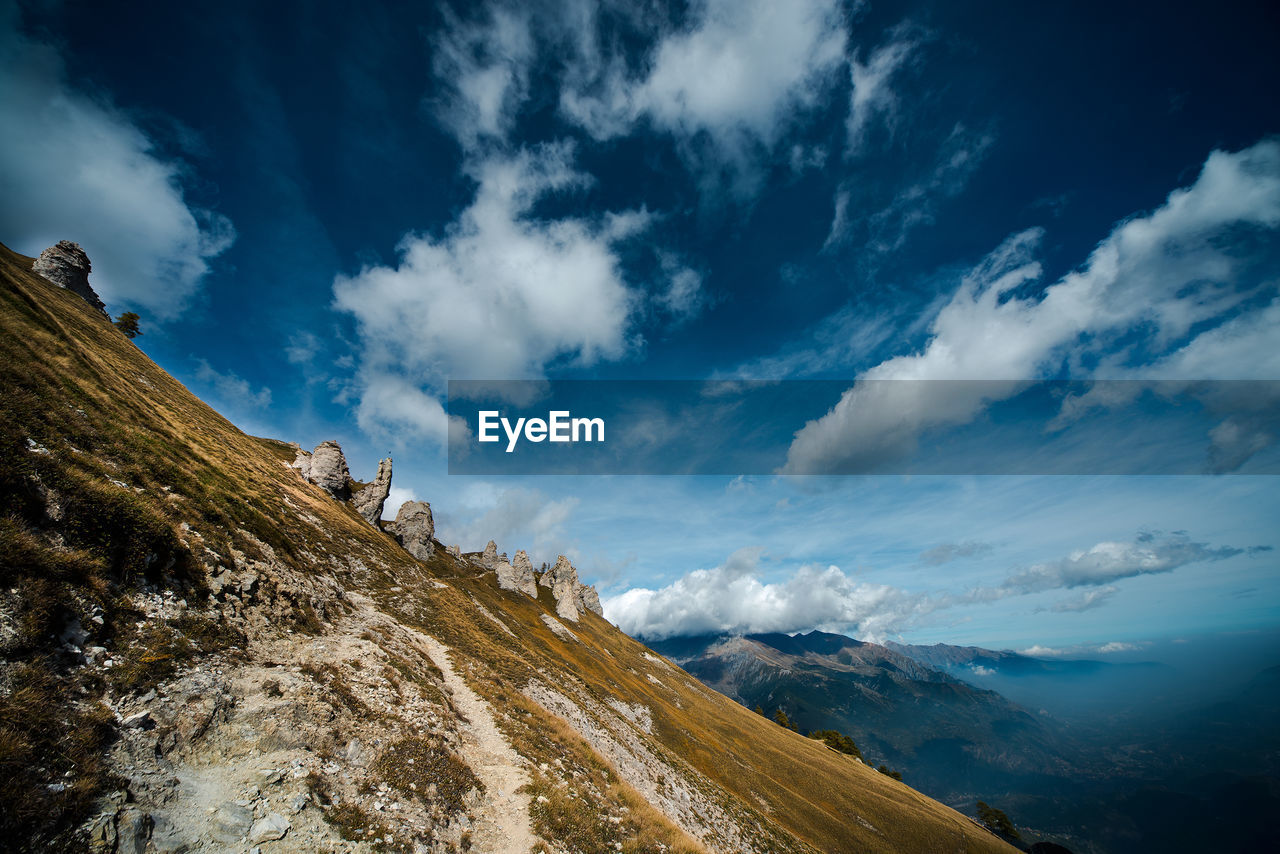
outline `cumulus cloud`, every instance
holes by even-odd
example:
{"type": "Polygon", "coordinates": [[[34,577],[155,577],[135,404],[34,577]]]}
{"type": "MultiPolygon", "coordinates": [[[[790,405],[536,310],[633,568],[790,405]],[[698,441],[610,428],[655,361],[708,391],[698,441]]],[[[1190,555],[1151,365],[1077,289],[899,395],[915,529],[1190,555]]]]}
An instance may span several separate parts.
{"type": "Polygon", "coordinates": [[[605,616],[629,634],[653,640],[685,635],[767,632],[792,632],[824,625],[855,628],[864,636],[878,636],[931,607],[926,597],[888,586],[855,581],[835,566],[803,565],[786,580],[769,584],[760,579],[761,547],[749,547],[734,552],[724,563],[712,569],[693,570],[662,589],[634,588],[604,601],[605,616]]]}
{"type": "Polygon", "coordinates": [[[68,82],[62,58],[52,46],[21,36],[17,10],[7,5],[0,9],[0,197],[0,231],[9,245],[31,256],[64,238],[83,245],[93,264],[92,283],[110,308],[138,308],[164,320],[175,318],[190,301],[210,269],[208,262],[231,246],[236,233],[227,217],[188,204],[181,185],[186,167],[160,153],[154,141],[104,96],[79,91],[68,82]]]}
{"type": "Polygon", "coordinates": [[[1144,338],[1145,348],[1161,355],[1204,324],[1219,327],[1243,301],[1275,282],[1250,285],[1242,279],[1257,257],[1231,240],[1242,233],[1269,234],[1280,225],[1280,143],[1266,140],[1238,153],[1213,152],[1193,186],[1174,191],[1157,210],[1122,222],[1094,250],[1085,265],[1027,296],[1021,295],[1040,280],[1042,270],[1035,257],[1043,233],[1037,228],[1013,235],[960,281],[959,288],[931,322],[929,340],[920,353],[892,358],[863,373],[859,380],[1005,380],[1005,384],[919,383],[859,383],[848,390],[830,412],[796,432],[784,473],[830,473],[861,470],[887,455],[909,455],[921,433],[931,428],[968,423],[990,402],[1013,396],[1024,386],[1019,381],[1050,375],[1066,368],[1080,373],[1088,355],[1111,354],[1124,334],[1144,338]]]}
{"type": "Polygon", "coordinates": [[[771,150],[800,115],[817,105],[843,61],[846,36],[838,4],[829,0],[801,0],[778,4],[765,0],[706,0],[691,5],[684,27],[661,34],[636,73],[619,57],[602,56],[594,41],[582,42],[582,52],[567,74],[560,101],[561,113],[599,140],[626,135],[642,120],[677,139],[686,157],[702,169],[725,169],[739,195],[750,195],[759,183],[758,155],[771,150]]]}
{"type": "Polygon", "coordinates": [[[272,395],[270,388],[263,387],[255,391],[250,383],[233,372],[220,372],[215,369],[205,359],[198,359],[197,379],[210,385],[219,399],[228,405],[243,408],[263,409],[271,405],[272,395]]]}
{"type": "Polygon", "coordinates": [[[562,143],[522,151],[512,156],[488,158],[474,168],[478,187],[474,201],[442,235],[407,234],[398,246],[398,265],[366,267],[353,276],[338,276],[334,284],[335,306],[353,315],[358,323],[361,347],[359,420],[363,430],[396,429],[443,439],[446,416],[431,392],[439,392],[447,378],[540,378],[549,362],[586,365],[623,356],[631,345],[629,319],[639,297],[624,280],[616,250],[617,221],[574,218],[545,221],[531,214],[536,201],[585,186],[590,179],[573,167],[573,147],[562,143]]]}
{"type": "MultiPolygon", "coordinates": [[[[763,581],[763,547],[740,548],[718,567],[691,571],[661,589],[634,588],[604,600],[605,616],[630,635],[655,640],[678,636],[802,631],[819,628],[855,633],[861,638],[879,641],[946,609],[1077,588],[1088,588],[1079,599],[1068,600],[1050,609],[1063,614],[1096,608],[1117,591],[1114,582],[1139,575],[1167,573],[1190,564],[1222,560],[1251,550],[1194,543],[1184,534],[1165,535],[1141,534],[1132,543],[1104,542],[1053,561],[1036,564],[1014,572],[1001,583],[960,592],[919,592],[853,579],[837,566],[802,565],[780,581],[763,581]]],[[[1039,648],[1028,655],[1057,654],[1039,648]]]]}

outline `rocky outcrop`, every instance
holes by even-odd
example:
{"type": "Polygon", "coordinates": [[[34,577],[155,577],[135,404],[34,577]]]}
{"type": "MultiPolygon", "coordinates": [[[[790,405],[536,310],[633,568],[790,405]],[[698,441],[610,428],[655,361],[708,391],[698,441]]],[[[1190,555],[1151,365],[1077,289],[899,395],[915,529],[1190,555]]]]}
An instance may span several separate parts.
{"type": "Polygon", "coordinates": [[[409,501],[401,506],[394,521],[389,527],[394,536],[409,553],[420,560],[428,560],[434,553],[434,524],[430,506],[427,502],[409,501]]]}
{"type": "Polygon", "coordinates": [[[496,568],[498,583],[500,588],[524,593],[532,598],[537,599],[537,584],[530,559],[524,550],[520,550],[515,553],[513,562],[499,561],[496,568]]]}
{"type": "Polygon", "coordinates": [[[389,494],[392,478],[392,461],[389,457],[380,461],[378,471],[374,480],[356,493],[351,500],[356,510],[371,524],[377,527],[382,515],[384,504],[389,494]]]}
{"type": "Polygon", "coordinates": [[[91,265],[86,253],[77,243],[64,240],[42,252],[33,265],[32,270],[52,283],[76,293],[105,316],[109,318],[104,304],[90,285],[88,281],[91,265]]]}
{"type": "Polygon", "coordinates": [[[299,446],[295,443],[291,443],[295,447],[296,455],[294,462],[290,464],[290,467],[296,469],[300,473],[304,480],[310,481],[311,477],[311,464],[312,454],[299,446]]]}
{"type": "Polygon", "coordinates": [[[538,585],[550,588],[557,605],[557,613],[561,618],[576,622],[582,611],[591,611],[602,616],[602,610],[597,592],[592,587],[581,584],[576,569],[565,556],[559,554],[556,564],[538,579],[538,585]]]}
{"type": "Polygon", "coordinates": [[[349,484],[350,475],[346,460],[338,443],[332,440],[321,442],[311,455],[309,480],[324,489],[337,499],[345,501],[350,498],[349,484]]]}
{"type": "Polygon", "coordinates": [[[581,591],[581,600],[583,608],[596,614],[603,617],[603,610],[598,593],[592,585],[584,585],[581,591]]]}
{"type": "Polygon", "coordinates": [[[499,562],[505,559],[505,555],[499,556],[495,541],[490,540],[486,546],[478,561],[485,569],[491,571],[496,570],[499,562]]]}

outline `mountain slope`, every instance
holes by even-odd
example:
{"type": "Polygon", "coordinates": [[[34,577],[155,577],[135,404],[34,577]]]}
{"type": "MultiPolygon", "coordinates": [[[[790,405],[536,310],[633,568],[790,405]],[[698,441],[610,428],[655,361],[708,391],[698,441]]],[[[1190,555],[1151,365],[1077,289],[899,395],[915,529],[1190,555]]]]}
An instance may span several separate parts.
{"type": "Polygon", "coordinates": [[[30,273],[31,260],[0,247],[0,492],[7,512],[0,521],[0,835],[19,850],[266,850],[524,851],[529,840],[541,851],[1012,851],[964,816],[842,755],[757,717],[588,612],[569,625],[558,620],[551,590],[539,587],[537,599],[497,587],[493,574],[441,547],[425,562],[293,470],[294,446],[245,435],[169,377],[80,298],[30,273]]]}
{"type": "Polygon", "coordinates": [[[795,636],[763,634],[729,638],[678,639],[653,644],[707,684],[751,708],[762,707],[770,716],[779,708],[802,730],[834,729],[850,735],[873,764],[885,763],[905,773],[908,780],[936,797],[957,804],[996,798],[1033,779],[1079,774],[1075,750],[1061,730],[992,691],[978,689],[890,648],[818,631],[795,636]]]}

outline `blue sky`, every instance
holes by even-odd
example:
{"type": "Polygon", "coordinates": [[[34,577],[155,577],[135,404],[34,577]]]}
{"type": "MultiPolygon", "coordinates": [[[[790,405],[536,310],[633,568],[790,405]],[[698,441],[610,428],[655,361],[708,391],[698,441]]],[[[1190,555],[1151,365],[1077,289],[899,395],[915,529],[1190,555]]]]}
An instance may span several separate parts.
{"type": "MultiPolygon", "coordinates": [[[[356,11],[333,4],[154,4],[0,3],[0,241],[30,255],[63,238],[80,241],[95,264],[92,280],[113,312],[140,312],[146,353],[249,432],[303,443],[338,438],[359,475],[393,452],[396,500],[431,500],[442,539],[478,549],[489,538],[547,561],[564,551],[603,589],[609,615],[632,632],[837,628],[862,636],[1085,651],[1188,632],[1250,629],[1280,622],[1275,523],[1280,493],[1276,477],[448,477],[443,398],[448,379],[843,379],[850,391],[795,436],[786,471],[818,471],[851,447],[902,435],[901,412],[876,408],[858,379],[1280,379],[1280,156],[1275,11],[1262,4],[1012,4],[707,1],[702,3],[384,4],[356,11]]],[[[1203,440],[1217,453],[1241,461],[1271,445],[1278,428],[1272,407],[1230,409],[1203,440]]],[[[991,401],[959,398],[941,420],[974,424],[991,401]]]]}

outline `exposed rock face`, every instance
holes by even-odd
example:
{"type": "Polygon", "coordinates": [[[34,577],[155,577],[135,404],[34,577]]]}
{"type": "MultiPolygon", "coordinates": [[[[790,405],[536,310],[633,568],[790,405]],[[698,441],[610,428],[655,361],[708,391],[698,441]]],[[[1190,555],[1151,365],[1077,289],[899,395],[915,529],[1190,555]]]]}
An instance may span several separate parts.
{"type": "Polygon", "coordinates": [[[538,582],[542,586],[550,588],[557,604],[557,613],[561,618],[576,622],[581,612],[587,610],[603,615],[598,596],[593,587],[582,585],[578,577],[577,571],[565,556],[560,555],[552,568],[542,575],[538,582]]]}
{"type": "Polygon", "coordinates": [[[380,461],[376,478],[352,497],[352,502],[358,512],[372,525],[377,526],[382,514],[385,501],[389,494],[392,477],[392,461],[390,457],[380,461]]]}
{"type": "Polygon", "coordinates": [[[350,475],[347,463],[339,445],[336,441],[328,440],[318,445],[312,455],[309,480],[327,491],[336,498],[344,501],[350,498],[348,483],[350,475]]]}
{"type": "Polygon", "coordinates": [[[596,614],[603,617],[603,611],[598,593],[593,586],[587,585],[580,590],[581,601],[583,608],[596,614]]]}
{"type": "Polygon", "coordinates": [[[511,564],[505,561],[499,561],[496,568],[498,583],[500,588],[524,593],[532,598],[537,598],[537,586],[531,563],[525,550],[518,550],[511,564]]]}
{"type": "Polygon", "coordinates": [[[434,524],[430,506],[427,502],[409,501],[401,506],[390,528],[402,546],[412,555],[421,560],[428,560],[434,553],[434,524]]]}
{"type": "Polygon", "coordinates": [[[109,318],[105,306],[88,282],[88,276],[91,270],[91,264],[84,250],[74,242],[64,240],[43,251],[34,263],[32,268],[34,272],[60,287],[70,290],[80,296],[93,307],[109,318]]]}
{"type": "Polygon", "coordinates": [[[299,471],[304,480],[311,481],[311,468],[312,454],[304,450],[295,444],[296,452],[296,459],[289,466],[299,471]]]}
{"type": "Polygon", "coordinates": [[[488,570],[496,570],[500,559],[495,541],[490,540],[487,544],[480,558],[480,563],[488,570]]]}

